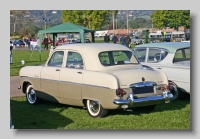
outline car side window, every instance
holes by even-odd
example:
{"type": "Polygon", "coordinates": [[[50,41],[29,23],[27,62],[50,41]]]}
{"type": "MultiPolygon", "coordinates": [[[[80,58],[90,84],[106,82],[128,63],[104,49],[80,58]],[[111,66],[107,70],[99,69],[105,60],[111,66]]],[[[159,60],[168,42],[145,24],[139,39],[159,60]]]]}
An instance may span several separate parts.
{"type": "Polygon", "coordinates": [[[181,49],[177,51],[176,52],[173,59],[173,63],[176,62],[185,61],[186,60],[190,60],[190,49],[188,48],[186,49],[181,49]]]}
{"type": "Polygon", "coordinates": [[[84,67],[84,65],[82,57],[79,53],[75,52],[69,51],[67,56],[67,60],[66,67],[68,68],[83,69],[84,67]]]}
{"type": "Polygon", "coordinates": [[[145,62],[146,54],[146,48],[138,48],[134,50],[136,55],[136,56],[140,62],[145,62]]]}
{"type": "Polygon", "coordinates": [[[54,52],[49,61],[47,65],[48,66],[50,66],[61,67],[63,62],[64,52],[65,51],[58,51],[54,52]]]}
{"type": "Polygon", "coordinates": [[[161,50],[161,60],[163,60],[168,54],[168,52],[164,50],[161,50]]]}
{"type": "Polygon", "coordinates": [[[153,62],[157,62],[161,61],[161,50],[159,49],[149,49],[148,60],[148,62],[152,63],[153,62]]]}

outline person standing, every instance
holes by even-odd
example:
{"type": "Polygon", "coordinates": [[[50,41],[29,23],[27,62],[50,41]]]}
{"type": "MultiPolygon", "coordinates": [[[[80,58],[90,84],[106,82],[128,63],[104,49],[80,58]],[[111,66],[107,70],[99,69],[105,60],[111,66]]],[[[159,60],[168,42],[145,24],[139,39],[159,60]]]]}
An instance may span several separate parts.
{"type": "Polygon", "coordinates": [[[120,39],[120,40],[123,46],[124,45],[125,45],[124,39],[124,35],[122,35],[120,39]]]}
{"type": "Polygon", "coordinates": [[[45,47],[44,45],[44,51],[46,47],[47,51],[48,49],[48,39],[46,35],[44,39],[44,43],[45,47]]]}
{"type": "Polygon", "coordinates": [[[31,48],[30,46],[31,40],[30,36],[27,40],[28,47],[31,48]]]}
{"type": "Polygon", "coordinates": [[[131,42],[131,40],[128,34],[126,33],[124,38],[125,46],[128,47],[129,47],[129,46],[131,42]]]}
{"type": "Polygon", "coordinates": [[[120,40],[120,36],[121,35],[117,34],[117,43],[121,44],[119,43],[121,43],[120,40]]]}
{"type": "Polygon", "coordinates": [[[10,64],[12,64],[12,55],[13,45],[12,41],[10,41],[10,64]]]}
{"type": "Polygon", "coordinates": [[[37,45],[35,46],[35,50],[38,50],[39,52],[40,48],[40,41],[38,37],[37,40],[37,45]]]}
{"type": "Polygon", "coordinates": [[[116,37],[115,33],[112,39],[113,43],[115,43],[116,44],[118,40],[117,35],[116,37]]]}
{"type": "Polygon", "coordinates": [[[110,38],[106,33],[104,37],[104,42],[107,43],[109,43],[110,39],[110,38]]]}

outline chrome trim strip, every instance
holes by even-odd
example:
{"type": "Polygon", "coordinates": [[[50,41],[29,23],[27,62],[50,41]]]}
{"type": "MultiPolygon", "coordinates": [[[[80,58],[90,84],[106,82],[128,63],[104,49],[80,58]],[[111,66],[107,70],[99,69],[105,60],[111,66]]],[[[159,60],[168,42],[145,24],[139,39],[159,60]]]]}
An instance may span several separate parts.
{"type": "Polygon", "coordinates": [[[89,84],[85,84],[73,82],[60,80],[61,81],[57,80],[50,79],[42,78],[31,77],[25,76],[20,76],[23,78],[32,78],[44,80],[54,81],[58,82],[57,81],[65,83],[76,84],[89,86],[101,88],[111,89],[109,87],[101,86],[93,85],[89,84]]]}
{"type": "Polygon", "coordinates": [[[20,76],[20,78],[28,78],[28,76],[20,76]]]}
{"type": "Polygon", "coordinates": [[[129,85],[129,87],[134,89],[138,88],[147,87],[152,87],[157,86],[157,83],[155,82],[147,81],[143,81],[145,82],[140,82],[132,84],[129,85]]]}
{"type": "Polygon", "coordinates": [[[39,78],[42,80],[53,81],[58,82],[60,80],[49,79],[43,78],[39,78]]]}
{"type": "Polygon", "coordinates": [[[95,87],[102,88],[111,89],[109,87],[101,86],[94,85],[88,84],[83,84],[83,85],[95,87]]]}
{"type": "Polygon", "coordinates": [[[36,79],[40,80],[42,78],[34,77],[27,77],[30,78],[36,79]]]}
{"type": "Polygon", "coordinates": [[[171,81],[176,82],[189,83],[191,82],[180,80],[172,80],[171,78],[171,81]]]}
{"type": "Polygon", "coordinates": [[[60,80],[59,82],[72,84],[77,84],[82,85],[82,83],[71,82],[69,81],[64,81],[60,80]]]}
{"type": "Polygon", "coordinates": [[[20,78],[30,78],[39,79],[41,78],[36,77],[24,76],[20,76],[20,78]]]}

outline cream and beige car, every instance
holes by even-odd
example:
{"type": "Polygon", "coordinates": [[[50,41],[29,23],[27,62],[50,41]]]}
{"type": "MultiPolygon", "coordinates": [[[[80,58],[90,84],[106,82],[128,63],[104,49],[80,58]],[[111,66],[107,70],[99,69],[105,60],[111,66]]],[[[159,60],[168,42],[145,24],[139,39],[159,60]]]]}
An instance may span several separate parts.
{"type": "Polygon", "coordinates": [[[20,84],[17,88],[22,90],[22,92],[26,94],[27,102],[32,105],[37,103],[42,99],[56,102],[64,104],[77,106],[86,107],[90,116],[95,117],[103,117],[107,116],[109,110],[120,109],[132,109],[135,107],[140,107],[149,110],[153,110],[157,104],[168,103],[173,96],[169,91],[168,80],[166,74],[160,71],[152,70],[144,68],[143,67],[136,58],[132,51],[128,48],[118,44],[100,43],[80,43],[78,44],[68,44],[60,46],[54,49],[43,66],[24,66],[20,71],[20,84]]]}

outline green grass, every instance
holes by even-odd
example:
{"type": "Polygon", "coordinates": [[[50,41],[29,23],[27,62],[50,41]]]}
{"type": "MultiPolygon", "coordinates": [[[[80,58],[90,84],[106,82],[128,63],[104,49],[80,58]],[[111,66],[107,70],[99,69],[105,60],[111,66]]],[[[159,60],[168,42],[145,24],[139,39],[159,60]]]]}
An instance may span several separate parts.
{"type": "Polygon", "coordinates": [[[157,105],[154,111],[148,113],[142,110],[138,110],[136,109],[133,113],[132,111],[114,110],[110,111],[108,116],[104,118],[92,118],[88,115],[87,111],[81,107],[76,107],[44,101],[37,105],[32,106],[27,103],[25,97],[20,97],[10,98],[11,114],[12,118],[12,122],[16,129],[129,129],[133,130],[150,129],[163,129],[167,130],[176,129],[190,130],[190,102],[189,95],[182,100],[178,101],[174,101],[168,104],[163,104],[157,105]]]}
{"type": "Polygon", "coordinates": [[[13,61],[11,65],[10,63],[10,76],[17,76],[19,75],[19,71],[23,66],[21,64],[21,60],[24,60],[25,62],[25,66],[27,66],[31,65],[31,66],[43,64],[45,63],[48,57],[49,53],[49,51],[42,51],[41,56],[41,62],[40,59],[40,52],[38,51],[22,50],[13,50],[12,53],[12,59],[13,61]]]}

